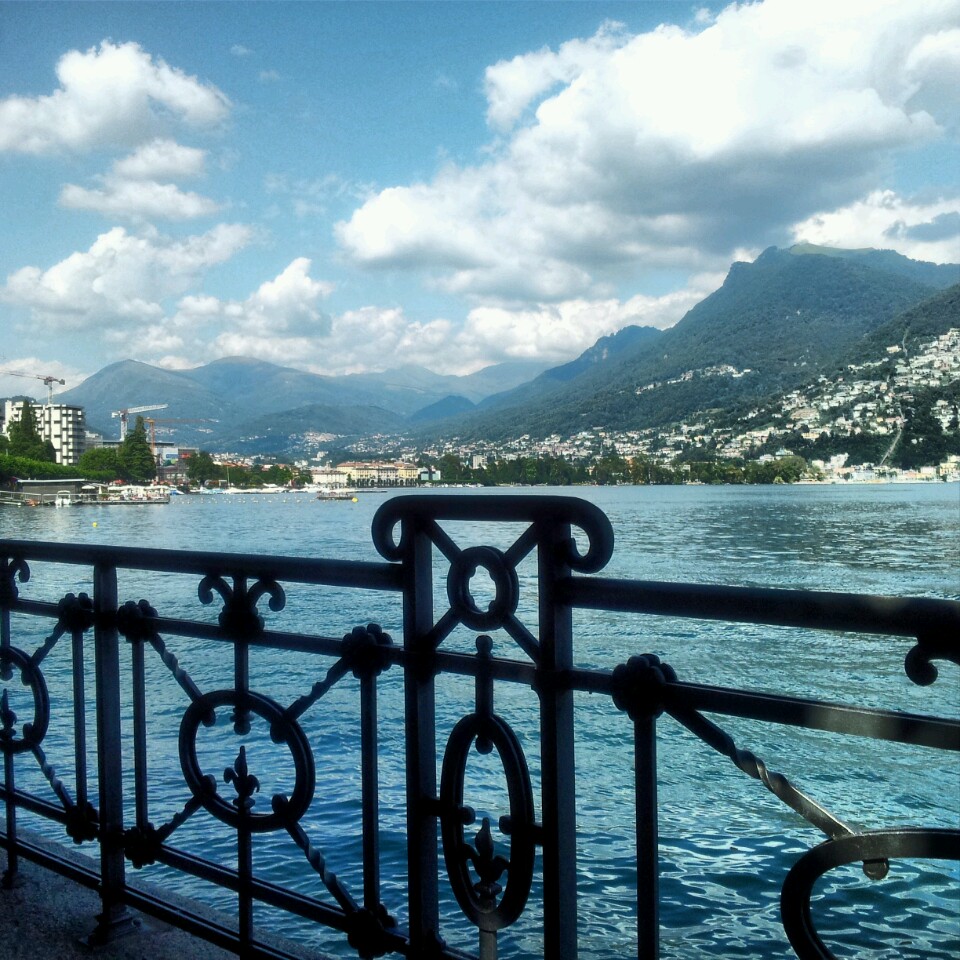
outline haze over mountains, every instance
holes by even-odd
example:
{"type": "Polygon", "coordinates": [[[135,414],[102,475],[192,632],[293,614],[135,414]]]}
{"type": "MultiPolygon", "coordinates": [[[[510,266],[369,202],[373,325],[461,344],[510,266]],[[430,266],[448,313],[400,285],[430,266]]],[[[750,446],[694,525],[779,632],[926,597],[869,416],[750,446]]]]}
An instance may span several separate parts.
{"type": "MultiPolygon", "coordinates": [[[[130,360],[110,365],[56,399],[85,406],[89,426],[109,437],[118,435],[112,410],[165,402],[168,408],[155,412],[158,438],[173,434],[182,443],[218,449],[277,452],[294,447],[305,432],[326,433],[350,438],[381,434],[498,439],[519,436],[570,435],[585,428],[635,429],[678,421],[702,411],[734,407],[787,391],[822,374],[835,376],[844,357],[887,346],[871,336],[899,316],[960,281],[960,266],[916,262],[891,251],[830,249],[804,244],[785,250],[770,247],[753,264],[734,263],[723,285],[667,331],[630,326],[600,341],[574,361],[547,369],[545,363],[504,363],[465,377],[440,376],[420,368],[404,368],[379,374],[324,377],[247,358],[228,358],[188,371],[168,371],[130,360]]],[[[939,325],[960,326],[955,297],[937,313],[939,325]]]]}

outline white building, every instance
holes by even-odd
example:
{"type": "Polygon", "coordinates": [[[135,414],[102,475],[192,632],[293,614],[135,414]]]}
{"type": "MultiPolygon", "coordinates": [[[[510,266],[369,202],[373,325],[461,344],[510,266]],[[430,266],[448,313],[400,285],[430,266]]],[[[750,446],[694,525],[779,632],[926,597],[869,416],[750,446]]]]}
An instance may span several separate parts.
{"type": "MultiPolygon", "coordinates": [[[[31,404],[41,438],[52,443],[58,463],[69,465],[77,463],[85,448],[85,412],[83,407],[61,404],[43,404],[35,402],[31,404]]],[[[20,420],[25,401],[6,400],[4,406],[4,429],[7,434],[11,424],[20,420]]]]}

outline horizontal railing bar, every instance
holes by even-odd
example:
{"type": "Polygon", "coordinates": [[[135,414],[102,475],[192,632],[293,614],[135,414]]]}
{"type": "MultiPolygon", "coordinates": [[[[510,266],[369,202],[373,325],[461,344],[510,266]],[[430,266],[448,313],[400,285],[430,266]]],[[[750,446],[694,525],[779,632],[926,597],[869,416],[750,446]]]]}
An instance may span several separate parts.
{"type": "MultiPolygon", "coordinates": [[[[782,695],[723,688],[680,681],[662,684],[662,704],[668,711],[672,702],[684,707],[748,719],[942,749],[960,751],[960,721],[909,713],[853,706],[782,695]]],[[[575,691],[613,695],[612,673],[602,671],[574,669],[564,673],[557,681],[575,691]]]]}
{"type": "Polygon", "coordinates": [[[37,561],[92,566],[96,564],[155,572],[208,575],[240,575],[252,578],[379,590],[399,591],[402,587],[400,564],[375,561],[331,560],[298,557],[171,550],[163,549],[0,539],[0,555],[37,561]]]}
{"type": "Polygon", "coordinates": [[[677,683],[666,685],[665,701],[668,711],[672,699],[678,699],[684,706],[708,712],[831,732],[960,752],[960,721],[901,712],[864,708],[805,699],[725,689],[695,684],[677,683]]]}
{"type": "Polygon", "coordinates": [[[651,614],[700,619],[915,637],[922,634],[954,636],[960,650],[960,601],[918,597],[902,598],[827,592],[642,581],[596,577],[568,577],[559,584],[558,593],[571,607],[651,614]]]}
{"type": "MultiPolygon", "coordinates": [[[[68,821],[68,815],[62,806],[43,799],[33,794],[18,789],[11,791],[4,785],[0,783],[0,801],[6,802],[12,798],[14,803],[20,808],[65,826],[68,821]]],[[[4,835],[0,833],[0,839],[4,835]]]]}
{"type": "Polygon", "coordinates": [[[240,937],[232,928],[183,905],[170,906],[158,896],[139,888],[128,885],[125,892],[125,903],[155,918],[185,931],[217,946],[239,954],[242,945],[244,957],[253,960],[300,960],[303,954],[300,950],[292,952],[255,940],[241,944],[240,937]]]}
{"type": "MultiPolygon", "coordinates": [[[[327,926],[343,931],[348,930],[348,919],[343,911],[312,898],[286,890],[268,882],[252,878],[250,889],[256,899],[271,906],[280,907],[307,919],[319,922],[327,926]]],[[[234,892],[239,889],[240,883],[236,871],[176,848],[164,845],[158,853],[157,860],[167,866],[234,892]]]]}
{"type": "MultiPolygon", "coordinates": [[[[30,840],[20,833],[16,840],[16,850],[18,854],[44,868],[49,869],[83,886],[93,889],[99,888],[101,881],[98,862],[92,859],[89,866],[81,863],[77,856],[62,856],[55,853],[49,847],[30,840]]],[[[9,851],[12,844],[9,838],[0,832],[0,847],[9,851]]]]}
{"type": "MultiPolygon", "coordinates": [[[[269,882],[254,878],[251,882],[251,890],[256,900],[265,904],[287,910],[305,919],[316,921],[342,932],[348,932],[351,919],[339,909],[297,892],[287,890],[269,882]]],[[[208,880],[222,887],[236,891],[239,885],[236,871],[164,844],[158,854],[158,862],[192,875],[202,880],[208,880]]],[[[471,954],[444,946],[439,955],[454,960],[476,960],[471,954]]],[[[398,950],[407,946],[406,936],[396,933],[392,937],[398,950]]]]}

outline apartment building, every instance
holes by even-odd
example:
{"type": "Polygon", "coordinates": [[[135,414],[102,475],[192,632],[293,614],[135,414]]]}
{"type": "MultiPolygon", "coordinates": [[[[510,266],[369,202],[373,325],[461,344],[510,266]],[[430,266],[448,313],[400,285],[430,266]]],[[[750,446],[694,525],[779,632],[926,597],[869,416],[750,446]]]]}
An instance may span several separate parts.
{"type": "MultiPolygon", "coordinates": [[[[85,448],[85,437],[86,433],[84,408],[65,404],[51,404],[31,403],[39,432],[42,438],[51,442],[56,453],[57,462],[61,464],[72,465],[77,463],[85,448]]],[[[9,433],[9,426],[20,419],[25,401],[21,400],[17,401],[7,400],[4,404],[4,430],[9,433]]]]}

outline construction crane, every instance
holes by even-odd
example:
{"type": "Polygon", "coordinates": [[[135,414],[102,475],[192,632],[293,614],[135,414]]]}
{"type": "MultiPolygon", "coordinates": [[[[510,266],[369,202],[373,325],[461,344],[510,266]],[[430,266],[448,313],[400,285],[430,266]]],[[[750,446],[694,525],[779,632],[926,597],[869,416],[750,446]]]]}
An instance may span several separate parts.
{"type": "Polygon", "coordinates": [[[156,457],[157,453],[156,448],[156,424],[189,423],[200,423],[219,422],[208,418],[165,418],[161,419],[149,418],[144,418],[146,423],[149,424],[150,436],[150,445],[152,454],[156,457]]]}
{"type": "Polygon", "coordinates": [[[138,406],[122,409],[111,413],[112,418],[120,417],[120,437],[121,441],[125,439],[127,431],[128,417],[129,414],[136,414],[168,408],[168,403],[138,406]]]}
{"type": "Polygon", "coordinates": [[[6,371],[0,371],[0,375],[6,375],[38,379],[43,381],[47,388],[47,406],[52,405],[53,385],[55,383],[65,386],[65,380],[51,375],[41,375],[17,371],[8,370],[6,371]]]}

